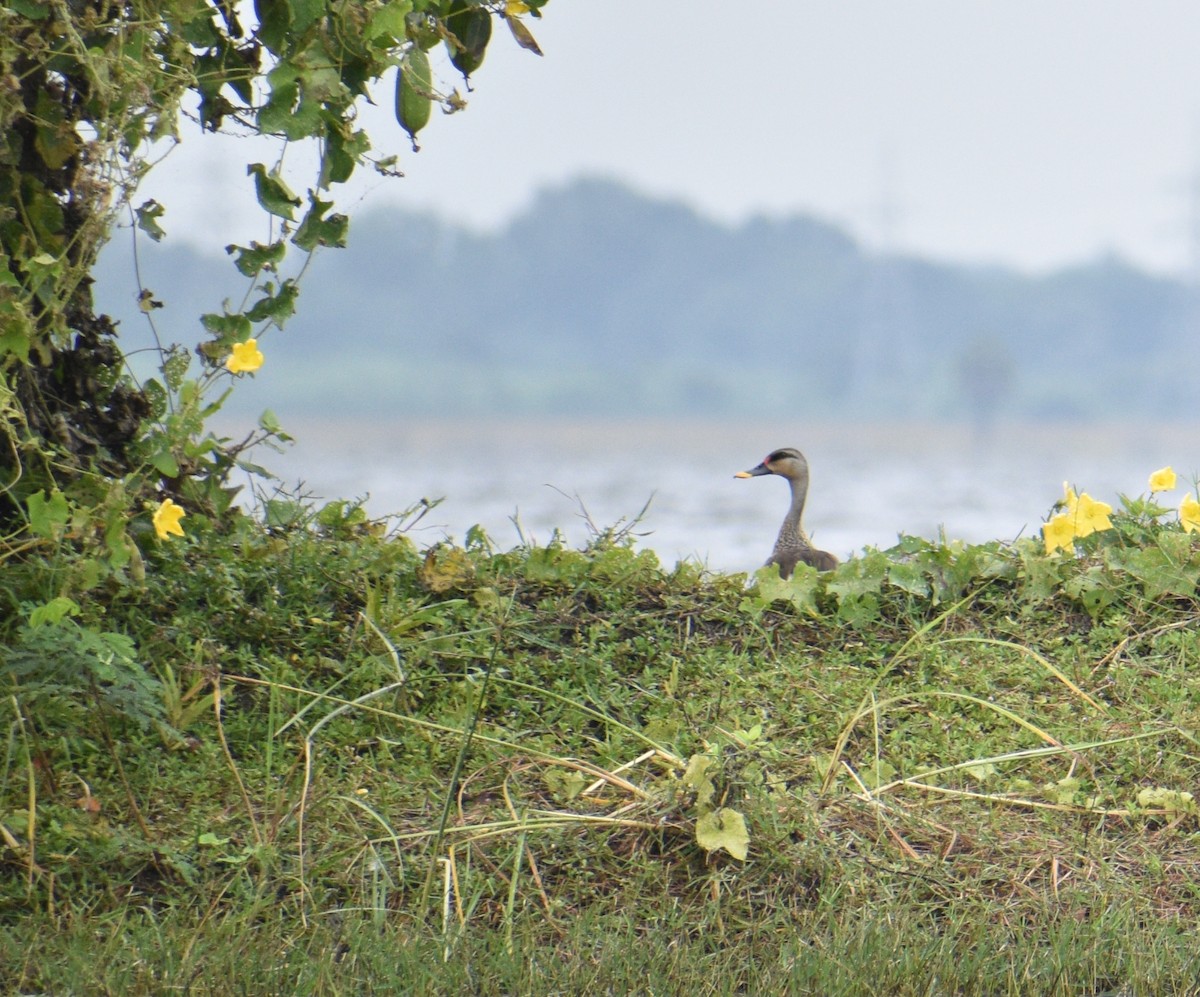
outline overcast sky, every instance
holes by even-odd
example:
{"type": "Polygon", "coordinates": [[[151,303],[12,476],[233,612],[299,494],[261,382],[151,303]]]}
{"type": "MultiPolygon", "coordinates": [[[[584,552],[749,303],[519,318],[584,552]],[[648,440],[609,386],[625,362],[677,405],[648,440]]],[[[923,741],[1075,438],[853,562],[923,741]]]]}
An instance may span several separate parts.
{"type": "MultiPolygon", "coordinates": [[[[465,113],[434,117],[415,156],[391,115],[392,80],[386,79],[366,120],[376,147],[401,153],[406,179],[386,181],[374,176],[338,202],[351,216],[390,203],[429,210],[482,229],[501,224],[528,204],[538,189],[584,175],[615,177],[646,193],[683,200],[711,217],[734,223],[754,214],[810,213],[844,224],[867,241],[945,259],[997,262],[1044,270],[1112,251],[1155,270],[1183,273],[1192,265],[1193,191],[1200,179],[1200,3],[1190,0],[823,0],[781,0],[758,4],[703,0],[551,0],[541,21],[528,21],[546,54],[542,59],[518,48],[500,24],[465,113]]],[[[168,232],[213,247],[265,236],[243,168],[253,154],[247,140],[224,141],[192,132],[142,190],[166,203],[168,232]]],[[[453,87],[455,73],[446,65],[442,80],[453,87]]]]}

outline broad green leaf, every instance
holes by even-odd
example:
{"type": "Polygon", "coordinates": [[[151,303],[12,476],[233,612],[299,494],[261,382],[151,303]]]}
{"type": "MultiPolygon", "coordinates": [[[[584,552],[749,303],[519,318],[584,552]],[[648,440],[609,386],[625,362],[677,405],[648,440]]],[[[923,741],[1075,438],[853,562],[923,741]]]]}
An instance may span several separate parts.
{"type": "Polygon", "coordinates": [[[163,450],[156,454],[151,459],[151,464],[159,473],[168,478],[178,478],[180,474],[180,469],[178,463],[169,450],[163,450]]]}
{"type": "Polygon", "coordinates": [[[270,527],[291,527],[302,523],[307,516],[308,510],[304,503],[289,499],[269,499],[265,505],[265,522],[270,527]]]}
{"type": "Polygon", "coordinates": [[[42,20],[50,16],[53,10],[53,5],[45,0],[7,0],[6,6],[15,12],[31,20],[42,20]]]}
{"type": "Polygon", "coordinates": [[[28,361],[33,324],[16,302],[0,300],[0,359],[6,354],[14,356],[19,362],[24,363],[28,361]]]}
{"type": "Polygon", "coordinates": [[[310,193],[310,207],[291,241],[305,251],[311,251],[319,246],[345,247],[349,221],[345,215],[335,213],[324,219],[323,215],[332,207],[332,202],[325,202],[310,193]]]}
{"type": "Polygon", "coordinates": [[[294,208],[302,204],[301,199],[292,192],[278,175],[269,173],[264,165],[259,162],[247,166],[247,173],[255,178],[256,195],[259,203],[268,213],[289,220],[294,220],[294,208]]]}
{"type": "Polygon", "coordinates": [[[985,783],[989,781],[997,775],[999,771],[997,766],[993,763],[989,762],[982,762],[964,766],[964,771],[980,783],[985,783]]]}
{"type": "Polygon", "coordinates": [[[928,597],[931,591],[929,580],[922,565],[911,562],[899,562],[890,565],[887,572],[887,579],[890,584],[910,594],[922,597],[928,597]]]}
{"type": "Polygon", "coordinates": [[[254,0],[254,10],[259,22],[257,37],[273,54],[280,55],[285,49],[292,16],[291,8],[287,0],[254,0]]]}
{"type": "Polygon", "coordinates": [[[157,222],[165,213],[165,208],[157,201],[150,199],[135,209],[138,228],[148,234],[153,241],[159,242],[167,235],[157,222]]]}
{"type": "Polygon", "coordinates": [[[40,91],[37,100],[37,122],[34,145],[38,153],[48,168],[52,170],[59,170],[79,151],[80,140],[72,124],[68,121],[61,105],[45,91],[40,91]]]}
{"type": "Polygon", "coordinates": [[[249,319],[243,314],[222,314],[210,313],[201,316],[201,323],[206,330],[217,337],[215,345],[226,350],[233,342],[243,342],[252,335],[252,325],[249,319]]]}
{"type": "Polygon", "coordinates": [[[896,777],[897,769],[893,765],[884,759],[873,759],[857,770],[856,774],[865,786],[869,789],[876,789],[880,786],[890,782],[896,777]]]}
{"type": "Polygon", "coordinates": [[[294,125],[292,119],[295,113],[300,93],[300,84],[294,80],[273,87],[269,99],[259,110],[257,116],[257,124],[260,131],[269,134],[282,134],[289,138],[301,138],[305,133],[294,125]]]}
{"type": "Polygon", "coordinates": [[[288,0],[288,4],[291,14],[291,28],[293,32],[298,33],[302,32],[315,22],[323,13],[325,9],[324,0],[288,0]]]}
{"type": "Polygon", "coordinates": [[[26,501],[30,522],[30,529],[37,535],[49,538],[56,538],[66,526],[70,515],[69,505],[65,495],[55,488],[49,496],[42,490],[30,495],[26,501]]]}
{"type": "MultiPolygon", "coordinates": [[[[326,64],[303,70],[299,77],[302,93],[305,97],[318,102],[340,99],[345,100],[349,95],[336,68],[326,64]]],[[[314,113],[318,112],[320,108],[314,108],[314,113]]]]}
{"type": "Polygon", "coordinates": [[[735,858],[744,861],[748,854],[749,836],[744,817],[740,812],[729,808],[722,808],[699,817],[696,823],[696,836],[698,844],[708,852],[723,849],[735,858]]]}
{"type": "Polygon", "coordinates": [[[81,609],[78,603],[67,597],[60,596],[34,608],[30,614],[29,620],[30,626],[37,627],[46,624],[56,624],[66,617],[78,615],[81,609]]]}
{"type": "Polygon", "coordinates": [[[878,551],[870,551],[860,558],[854,559],[842,565],[831,576],[831,580],[826,583],[827,591],[835,595],[841,601],[854,597],[877,594],[881,591],[884,579],[892,565],[887,556],[878,551]]]}
{"type": "Polygon", "coordinates": [[[255,241],[248,248],[232,244],[225,247],[226,253],[232,255],[236,254],[235,265],[239,272],[248,277],[255,277],[262,269],[275,270],[280,262],[285,258],[287,249],[285,242],[281,240],[264,246],[255,241]]]}
{"type": "Polygon", "coordinates": [[[321,186],[327,188],[334,183],[343,183],[347,181],[362,158],[372,148],[369,139],[363,130],[352,130],[336,119],[335,115],[325,112],[326,126],[325,134],[326,140],[325,156],[322,166],[321,186]]]}
{"type": "Polygon", "coordinates": [[[781,579],[777,566],[769,565],[755,571],[756,587],[751,594],[764,608],[777,600],[786,601],[799,610],[813,616],[819,615],[816,599],[817,591],[820,584],[818,570],[806,564],[797,564],[790,579],[781,579]]]}
{"type": "Polygon", "coordinates": [[[404,41],[407,35],[407,22],[410,15],[424,22],[426,16],[412,13],[412,0],[393,0],[375,10],[364,32],[364,39],[370,42],[381,41],[381,47],[392,47],[404,41]]]}
{"type": "Polygon", "coordinates": [[[272,284],[265,285],[264,294],[245,314],[251,322],[258,322],[270,319],[281,327],[295,312],[295,303],[299,293],[298,285],[293,280],[289,279],[282,282],[277,292],[272,284]]]}
{"type": "Polygon", "coordinates": [[[543,781],[554,797],[562,802],[568,802],[575,799],[588,784],[587,778],[579,771],[575,769],[567,770],[556,768],[551,768],[546,770],[543,776],[543,781]]]}

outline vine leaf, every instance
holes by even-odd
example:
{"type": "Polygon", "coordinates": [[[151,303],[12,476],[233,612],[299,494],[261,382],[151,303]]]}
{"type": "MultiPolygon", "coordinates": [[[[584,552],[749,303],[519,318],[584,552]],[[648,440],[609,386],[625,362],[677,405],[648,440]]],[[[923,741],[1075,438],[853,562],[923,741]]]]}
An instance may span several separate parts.
{"type": "Polygon", "coordinates": [[[165,214],[165,207],[152,198],[135,209],[137,220],[137,227],[146,233],[153,241],[158,242],[164,238],[166,233],[157,222],[165,214]]]}
{"type": "Polygon", "coordinates": [[[291,242],[303,250],[311,252],[318,246],[335,247],[344,247],[346,243],[349,220],[344,214],[335,213],[326,218],[322,216],[332,207],[332,202],[323,201],[310,193],[310,207],[291,242]]]}
{"type": "Polygon", "coordinates": [[[262,163],[254,163],[247,166],[247,173],[254,176],[257,200],[262,208],[271,214],[289,220],[294,220],[294,208],[302,204],[301,199],[292,192],[277,174],[269,174],[262,163]]]}
{"type": "Polygon", "coordinates": [[[723,849],[735,858],[744,861],[748,854],[749,836],[744,817],[740,812],[729,808],[722,808],[699,817],[696,823],[696,836],[698,844],[708,852],[723,849]]]}
{"type": "Polygon", "coordinates": [[[235,266],[242,275],[248,277],[256,277],[262,270],[275,271],[286,255],[286,246],[282,240],[264,246],[253,240],[249,248],[232,244],[225,247],[226,254],[236,255],[235,266]]]}

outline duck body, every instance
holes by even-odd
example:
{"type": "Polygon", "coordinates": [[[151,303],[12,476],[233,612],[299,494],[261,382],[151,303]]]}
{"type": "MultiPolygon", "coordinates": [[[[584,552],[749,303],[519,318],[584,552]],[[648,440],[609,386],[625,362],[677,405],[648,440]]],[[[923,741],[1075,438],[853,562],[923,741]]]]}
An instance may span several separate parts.
{"type": "Polygon", "coordinates": [[[801,452],[794,448],[782,448],[771,452],[760,464],[747,471],[738,472],[734,477],[747,478],[768,475],[778,475],[788,480],[791,493],[791,503],[781,527],[771,555],[765,565],[778,565],[781,577],[786,579],[791,576],[797,563],[803,563],[813,566],[819,571],[828,571],[837,566],[838,560],[833,554],[813,547],[802,526],[802,519],[809,483],[809,470],[807,460],[801,452]]]}

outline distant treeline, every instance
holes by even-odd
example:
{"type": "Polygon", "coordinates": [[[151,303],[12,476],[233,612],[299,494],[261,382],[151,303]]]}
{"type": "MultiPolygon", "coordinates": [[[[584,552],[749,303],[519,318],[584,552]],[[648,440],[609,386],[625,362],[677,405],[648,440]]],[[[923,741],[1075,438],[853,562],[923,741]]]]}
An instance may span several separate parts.
{"type": "MultiPolygon", "coordinates": [[[[716,223],[679,204],[650,199],[610,181],[584,180],[541,194],[529,210],[499,233],[479,235],[425,215],[380,208],[353,216],[349,249],[323,251],[303,279],[297,316],[263,343],[271,361],[245,399],[302,414],[473,416],[491,414],[923,417],[987,420],[996,417],[1164,417],[1190,414],[1200,371],[1200,304],[1193,289],[1108,258],[1045,276],[869,252],[842,230],[813,218],[754,219],[733,228],[716,223]]],[[[167,307],[155,315],[165,338],[197,342],[197,316],[245,293],[231,264],[168,241],[142,249],[142,279],[167,307]]],[[[126,241],[110,246],[99,270],[98,299],[127,329],[127,349],[145,340],[126,241]]]]}

